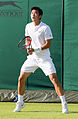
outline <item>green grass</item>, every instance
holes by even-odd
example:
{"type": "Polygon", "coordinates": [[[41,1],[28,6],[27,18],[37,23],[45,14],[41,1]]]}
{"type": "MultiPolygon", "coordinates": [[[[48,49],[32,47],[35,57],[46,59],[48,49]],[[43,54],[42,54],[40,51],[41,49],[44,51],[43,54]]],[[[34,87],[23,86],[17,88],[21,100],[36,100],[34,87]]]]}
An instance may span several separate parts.
{"type": "Polygon", "coordinates": [[[61,104],[59,103],[26,103],[26,107],[25,107],[20,111],[22,112],[13,112],[13,111],[15,107],[15,103],[11,102],[0,102],[0,119],[78,119],[78,104],[68,104],[69,112],[69,114],[62,114],[61,111],[61,104]]]}

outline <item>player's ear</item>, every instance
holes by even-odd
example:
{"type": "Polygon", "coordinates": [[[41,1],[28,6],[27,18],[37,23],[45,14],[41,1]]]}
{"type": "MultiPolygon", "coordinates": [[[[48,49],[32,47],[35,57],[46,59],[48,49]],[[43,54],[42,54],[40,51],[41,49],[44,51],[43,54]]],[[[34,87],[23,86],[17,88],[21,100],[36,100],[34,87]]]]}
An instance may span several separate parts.
{"type": "Polygon", "coordinates": [[[42,15],[39,15],[40,20],[42,17],[42,15]]]}

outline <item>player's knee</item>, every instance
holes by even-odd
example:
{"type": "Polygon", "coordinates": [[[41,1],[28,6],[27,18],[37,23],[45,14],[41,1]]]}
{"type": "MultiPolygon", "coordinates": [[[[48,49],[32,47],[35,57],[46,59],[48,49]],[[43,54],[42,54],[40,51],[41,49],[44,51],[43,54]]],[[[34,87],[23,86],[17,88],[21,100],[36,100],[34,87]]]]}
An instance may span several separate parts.
{"type": "Polygon", "coordinates": [[[57,84],[58,81],[56,77],[53,77],[52,80],[53,83],[57,84]]]}
{"type": "Polygon", "coordinates": [[[21,72],[19,77],[18,80],[21,81],[25,81],[31,73],[29,73],[21,72]]]}
{"type": "Polygon", "coordinates": [[[57,83],[58,80],[56,74],[53,74],[49,76],[50,80],[54,83],[57,83]]]}
{"type": "Polygon", "coordinates": [[[24,81],[24,76],[22,75],[20,75],[18,79],[18,82],[24,81]]]}
{"type": "Polygon", "coordinates": [[[24,79],[23,78],[19,76],[18,81],[19,82],[20,82],[24,79]]]}

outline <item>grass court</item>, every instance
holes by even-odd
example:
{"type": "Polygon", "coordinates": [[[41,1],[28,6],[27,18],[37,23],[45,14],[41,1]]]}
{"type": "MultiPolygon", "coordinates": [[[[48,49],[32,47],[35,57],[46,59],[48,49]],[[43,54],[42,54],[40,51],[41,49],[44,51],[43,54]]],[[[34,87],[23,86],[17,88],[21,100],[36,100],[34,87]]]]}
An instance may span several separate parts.
{"type": "Polygon", "coordinates": [[[13,112],[13,111],[15,107],[16,106],[14,102],[0,102],[0,119],[78,119],[78,104],[76,104],[68,103],[68,105],[69,113],[67,114],[62,114],[61,112],[62,106],[61,108],[61,103],[26,103],[26,106],[20,111],[22,112],[13,112]]]}

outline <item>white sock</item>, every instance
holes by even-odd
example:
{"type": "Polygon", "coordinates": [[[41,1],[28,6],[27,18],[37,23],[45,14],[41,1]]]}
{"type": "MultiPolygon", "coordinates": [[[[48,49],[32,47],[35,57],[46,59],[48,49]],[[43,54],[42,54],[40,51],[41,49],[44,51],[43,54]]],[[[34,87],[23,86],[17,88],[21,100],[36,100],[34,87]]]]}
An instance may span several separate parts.
{"type": "Polygon", "coordinates": [[[18,102],[23,102],[23,95],[19,95],[18,93],[18,102]]]}
{"type": "Polygon", "coordinates": [[[64,94],[63,96],[60,96],[61,102],[63,104],[67,103],[66,102],[64,94]]]}

